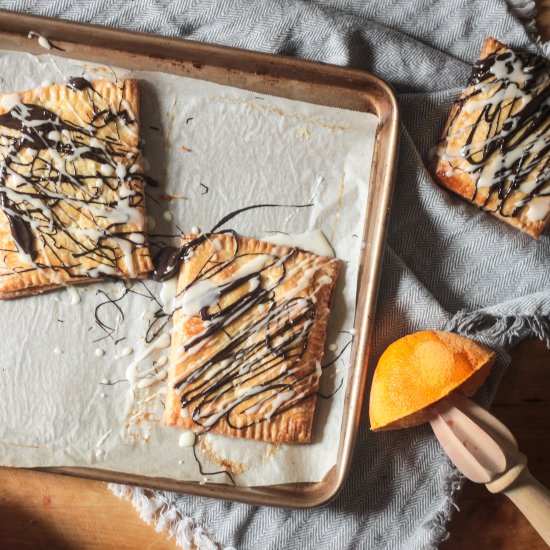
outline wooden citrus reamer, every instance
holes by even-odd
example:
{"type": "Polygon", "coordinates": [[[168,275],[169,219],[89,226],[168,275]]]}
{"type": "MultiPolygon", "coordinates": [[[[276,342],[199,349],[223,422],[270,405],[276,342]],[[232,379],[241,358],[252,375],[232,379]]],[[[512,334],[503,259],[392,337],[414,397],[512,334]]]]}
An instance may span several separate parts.
{"type": "Polygon", "coordinates": [[[462,395],[472,395],[486,378],[494,361],[495,353],[466,338],[450,333],[426,331],[407,336],[391,344],[380,359],[373,380],[370,405],[371,430],[395,429],[414,426],[426,422],[430,423],[439,442],[455,466],[471,481],[485,484],[490,492],[505,494],[516,505],[550,547],[550,492],[535,479],[528,470],[526,457],[518,451],[518,445],[513,435],[502,423],[480,406],[462,395]]]}
{"type": "Polygon", "coordinates": [[[528,470],[526,456],[518,451],[518,446],[514,437],[507,427],[476,403],[454,391],[450,396],[432,406],[430,423],[439,442],[455,466],[470,480],[477,483],[484,483],[491,493],[503,493],[517,506],[550,547],[550,491],[539,483],[528,470]]]}

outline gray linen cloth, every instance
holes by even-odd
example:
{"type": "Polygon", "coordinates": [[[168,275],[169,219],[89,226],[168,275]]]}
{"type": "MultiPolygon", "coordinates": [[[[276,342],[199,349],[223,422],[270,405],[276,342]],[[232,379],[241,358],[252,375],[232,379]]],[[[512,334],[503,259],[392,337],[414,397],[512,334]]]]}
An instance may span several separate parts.
{"type": "MultiPolygon", "coordinates": [[[[527,336],[536,335],[550,344],[550,235],[536,241],[498,221],[435,185],[422,163],[440,133],[448,109],[464,85],[485,36],[491,35],[515,47],[543,50],[530,39],[518,16],[530,16],[531,3],[510,7],[502,0],[416,0],[400,1],[280,1],[212,0],[102,1],[50,0],[42,2],[0,0],[0,7],[52,16],[169,35],[316,60],[371,71],[392,84],[398,94],[402,117],[400,157],[385,256],[370,373],[383,349],[392,341],[409,332],[427,328],[455,330],[499,349],[497,366],[477,397],[488,405],[510,359],[504,350],[527,336]]],[[[182,547],[216,548],[223,545],[254,549],[435,548],[447,535],[446,527],[461,480],[440,449],[428,427],[378,434],[369,433],[366,407],[351,471],[340,495],[330,505],[312,511],[293,511],[251,506],[167,493],[112,487],[117,494],[130,496],[146,520],[156,519],[158,529],[169,528],[182,547]]]]}

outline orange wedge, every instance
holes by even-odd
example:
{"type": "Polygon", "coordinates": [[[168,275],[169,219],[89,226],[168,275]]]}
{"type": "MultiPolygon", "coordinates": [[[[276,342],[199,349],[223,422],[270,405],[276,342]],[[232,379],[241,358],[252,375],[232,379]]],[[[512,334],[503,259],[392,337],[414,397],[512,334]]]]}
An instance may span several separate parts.
{"type": "Polygon", "coordinates": [[[415,333],[404,337],[391,344],[381,356],[375,371],[370,396],[370,423],[373,431],[411,427],[429,421],[427,408],[456,390],[467,396],[472,395],[485,380],[495,359],[495,352],[467,338],[452,333],[429,330],[415,333]]]}

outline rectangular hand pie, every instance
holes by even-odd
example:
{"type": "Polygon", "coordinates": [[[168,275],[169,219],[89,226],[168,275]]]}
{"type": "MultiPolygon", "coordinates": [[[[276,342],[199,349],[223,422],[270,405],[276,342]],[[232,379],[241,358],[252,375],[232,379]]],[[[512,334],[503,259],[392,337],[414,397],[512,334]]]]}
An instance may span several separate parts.
{"type": "Polygon", "coordinates": [[[486,38],[480,58],[475,64],[466,89],[453,106],[431,164],[432,174],[441,184],[503,220],[537,239],[550,223],[550,78],[548,61],[538,56],[518,53],[492,38],[486,38]]]}
{"type": "Polygon", "coordinates": [[[117,83],[106,80],[90,81],[80,77],[69,80],[67,84],[50,85],[19,93],[0,95],[0,299],[38,293],[62,285],[82,282],[99,277],[140,277],[152,269],[145,231],[145,202],[139,138],[137,81],[127,80],[117,83]]]}
{"type": "Polygon", "coordinates": [[[321,371],[321,363],[332,292],[339,272],[338,260],[227,233],[185,237],[183,249],[186,255],[179,274],[167,398],[163,423],[200,433],[208,431],[231,436],[278,443],[304,443],[310,441],[314,409],[321,371]]]}

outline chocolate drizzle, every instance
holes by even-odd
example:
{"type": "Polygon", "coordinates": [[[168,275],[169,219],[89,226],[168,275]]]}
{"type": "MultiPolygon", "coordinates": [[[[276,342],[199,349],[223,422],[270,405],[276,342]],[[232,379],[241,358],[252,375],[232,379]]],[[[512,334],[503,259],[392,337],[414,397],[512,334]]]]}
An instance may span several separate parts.
{"type": "Polygon", "coordinates": [[[155,267],[152,275],[154,280],[161,282],[169,280],[176,275],[182,263],[196,247],[203,243],[207,239],[215,232],[224,233],[226,232],[235,233],[231,230],[219,231],[224,225],[240,214],[250,210],[262,208],[307,208],[312,206],[312,204],[291,205],[275,204],[258,204],[244,207],[231,212],[225,216],[213,226],[211,230],[186,243],[182,247],[168,246],[162,247],[155,255],[153,259],[155,267]]]}
{"type": "Polygon", "coordinates": [[[517,216],[535,197],[550,197],[550,79],[548,62],[539,56],[517,53],[505,48],[501,48],[480,60],[474,65],[465,94],[458,100],[454,117],[449,126],[447,134],[447,143],[455,133],[454,124],[462,117],[471,117],[471,113],[479,113],[473,121],[458,131],[465,134],[466,138],[460,154],[445,153],[452,170],[466,171],[475,179],[476,183],[472,200],[482,196],[481,207],[507,217],[517,216]]]}
{"type": "Polygon", "coordinates": [[[169,280],[176,275],[182,263],[189,255],[193,250],[208,238],[209,234],[204,234],[188,242],[179,248],[172,246],[168,246],[159,250],[153,259],[155,267],[153,273],[153,279],[160,282],[169,280]]]}
{"type": "MultiPolygon", "coordinates": [[[[176,312],[175,325],[193,313],[194,306],[185,300],[187,296],[201,296],[200,301],[213,289],[213,298],[210,303],[202,304],[196,314],[203,328],[196,334],[190,335],[181,346],[181,361],[194,361],[195,354],[206,345],[210,351],[190,372],[174,381],[173,386],[179,393],[182,408],[189,410],[192,419],[200,431],[207,431],[223,419],[232,428],[245,429],[255,424],[271,419],[317,393],[317,386],[321,368],[313,359],[303,361],[310,333],[314,325],[318,304],[315,296],[320,284],[314,282],[313,274],[316,270],[309,255],[299,259],[297,249],[290,249],[282,256],[241,251],[238,238],[230,231],[233,251],[228,259],[221,261],[210,260],[205,263],[196,277],[181,293],[180,310],[176,312]],[[306,296],[300,296],[300,288],[309,288],[306,296]],[[241,392],[234,388],[245,388],[241,392]]],[[[218,237],[214,234],[209,237],[203,236],[200,244],[190,241],[195,249],[201,245],[208,246],[218,237]]]]}
{"type": "Polygon", "coordinates": [[[22,267],[19,260],[6,265],[18,264],[16,268],[0,270],[0,277],[32,269],[63,271],[70,277],[120,276],[119,260],[123,257],[129,272],[133,269],[127,265],[132,251],[145,243],[145,234],[132,228],[143,226],[141,207],[145,204],[140,182],[143,178],[138,163],[139,147],[127,144],[137,140],[137,122],[124,99],[116,106],[95,90],[90,82],[81,76],[69,79],[67,86],[71,93],[83,96],[76,101],[86,103],[87,115],[71,114],[70,120],[40,105],[17,103],[7,112],[0,115],[0,208],[8,218],[12,236],[19,252],[27,255],[22,267]],[[121,135],[132,136],[130,141],[121,139],[121,135]]]}
{"type": "Polygon", "coordinates": [[[5,193],[0,192],[0,209],[4,212],[8,219],[12,236],[19,250],[23,253],[29,256],[32,261],[36,260],[37,254],[34,242],[34,238],[29,224],[24,221],[23,214],[19,209],[17,205],[10,202],[5,193]]]}
{"type": "Polygon", "coordinates": [[[68,86],[74,90],[78,91],[82,91],[89,88],[89,89],[93,90],[93,87],[90,81],[83,77],[73,77],[68,80],[68,86]]]}

